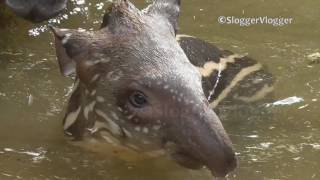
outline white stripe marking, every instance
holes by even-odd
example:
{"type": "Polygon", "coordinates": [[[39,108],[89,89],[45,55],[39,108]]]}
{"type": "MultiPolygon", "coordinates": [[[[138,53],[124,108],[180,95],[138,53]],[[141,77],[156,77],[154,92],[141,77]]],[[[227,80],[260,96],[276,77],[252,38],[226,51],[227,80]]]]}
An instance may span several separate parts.
{"type": "Polygon", "coordinates": [[[239,60],[245,56],[243,55],[234,54],[224,58],[220,58],[219,61],[220,59],[219,63],[217,63],[213,61],[206,62],[203,66],[204,67],[198,67],[198,68],[200,72],[203,77],[208,77],[216,70],[220,70],[222,71],[226,69],[227,67],[227,63],[235,63],[236,58],[237,59],[239,60]]]}
{"type": "Polygon", "coordinates": [[[260,64],[255,64],[255,65],[244,68],[237,74],[231,82],[230,85],[225,88],[220,94],[215,101],[213,101],[210,105],[211,108],[215,108],[221,101],[227,97],[227,96],[236,85],[247,76],[252,73],[261,69],[262,67],[262,65],[260,64]]]}
{"type": "Polygon", "coordinates": [[[74,124],[77,119],[81,109],[81,107],[77,107],[79,108],[75,111],[74,112],[70,112],[67,116],[65,120],[64,126],[64,130],[66,130],[73,124],[74,124]]]}
{"type": "Polygon", "coordinates": [[[74,93],[79,87],[80,83],[80,81],[77,77],[73,85],[71,92],[69,92],[64,96],[69,96],[69,95],[74,93]]]}
{"type": "Polygon", "coordinates": [[[263,98],[268,94],[272,92],[274,89],[274,87],[272,86],[270,86],[266,84],[267,85],[263,85],[265,86],[263,87],[252,96],[249,97],[241,96],[236,95],[234,98],[248,103],[257,101],[263,98]]]}
{"type": "Polygon", "coordinates": [[[112,121],[110,117],[102,111],[97,109],[95,111],[97,114],[99,116],[105,120],[108,124],[109,126],[108,130],[111,130],[109,131],[116,135],[121,135],[122,133],[120,132],[122,132],[118,124],[117,124],[113,121],[112,121]]]}
{"type": "Polygon", "coordinates": [[[95,95],[97,91],[95,90],[93,90],[90,95],[91,96],[95,96],[95,95]]]}
{"type": "Polygon", "coordinates": [[[89,118],[89,113],[92,112],[96,103],[96,101],[94,101],[92,102],[85,107],[83,112],[84,114],[85,119],[88,120],[89,118]]]}
{"type": "Polygon", "coordinates": [[[185,38],[183,37],[190,38],[195,38],[195,37],[183,34],[180,34],[176,36],[176,40],[179,41],[182,39],[180,38],[185,38]]]}
{"type": "Polygon", "coordinates": [[[90,81],[91,83],[96,81],[100,76],[99,74],[95,74],[90,81]]]}

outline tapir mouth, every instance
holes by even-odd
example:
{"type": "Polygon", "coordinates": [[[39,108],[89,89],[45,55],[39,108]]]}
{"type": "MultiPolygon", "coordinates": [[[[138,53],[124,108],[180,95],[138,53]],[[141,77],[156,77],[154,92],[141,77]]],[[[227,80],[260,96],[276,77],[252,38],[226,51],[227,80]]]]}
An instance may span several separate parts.
{"type": "Polygon", "coordinates": [[[228,173],[236,168],[236,161],[230,159],[230,165],[226,168],[222,168],[224,167],[219,168],[212,166],[209,164],[199,159],[180,149],[176,149],[175,151],[171,152],[170,153],[171,158],[179,165],[188,169],[196,170],[204,168],[208,168],[214,176],[219,177],[225,177],[228,173]]]}
{"type": "Polygon", "coordinates": [[[165,148],[168,153],[175,162],[180,165],[186,168],[191,169],[199,169],[204,167],[206,165],[203,163],[199,160],[193,157],[189,154],[185,152],[176,145],[176,144],[172,142],[168,142],[165,144],[165,148]]]}

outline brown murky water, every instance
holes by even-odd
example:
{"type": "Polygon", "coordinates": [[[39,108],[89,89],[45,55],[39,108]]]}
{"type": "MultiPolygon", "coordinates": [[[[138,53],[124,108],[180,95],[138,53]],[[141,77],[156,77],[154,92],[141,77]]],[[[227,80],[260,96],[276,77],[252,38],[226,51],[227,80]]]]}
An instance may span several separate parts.
{"type": "MultiPolygon", "coordinates": [[[[183,10],[180,23],[181,32],[199,37],[215,43],[221,47],[240,53],[247,53],[267,66],[276,78],[274,105],[264,108],[272,112],[272,116],[259,112],[254,113],[244,120],[236,118],[224,120],[225,127],[233,140],[239,157],[239,168],[227,177],[230,179],[256,180],[265,179],[288,179],[292,180],[320,179],[320,64],[312,63],[308,56],[320,52],[320,14],[319,10],[320,2],[311,0],[302,1],[294,0],[253,0],[233,1],[211,0],[183,0],[183,10]],[[249,27],[241,27],[237,25],[220,25],[217,21],[218,16],[250,16],[293,17],[293,23],[282,27],[274,27],[270,25],[253,25],[249,27]],[[297,97],[295,102],[284,103],[279,101],[291,97],[297,97]]],[[[47,23],[34,25],[19,19],[13,19],[12,23],[6,23],[8,27],[0,29],[0,168],[0,180],[15,179],[67,179],[145,180],[154,179],[208,180],[212,178],[207,170],[197,171],[187,170],[165,160],[147,161],[136,164],[125,162],[120,159],[106,155],[99,155],[68,144],[63,135],[61,126],[62,112],[66,104],[72,83],[71,79],[60,76],[52,43],[53,38],[46,28],[47,23]]],[[[99,26],[105,3],[96,0],[90,1],[78,0],[70,3],[69,7],[71,11],[49,22],[59,27],[95,29],[99,26]]],[[[135,0],[135,4],[142,8],[147,3],[142,0],[135,0]]]]}

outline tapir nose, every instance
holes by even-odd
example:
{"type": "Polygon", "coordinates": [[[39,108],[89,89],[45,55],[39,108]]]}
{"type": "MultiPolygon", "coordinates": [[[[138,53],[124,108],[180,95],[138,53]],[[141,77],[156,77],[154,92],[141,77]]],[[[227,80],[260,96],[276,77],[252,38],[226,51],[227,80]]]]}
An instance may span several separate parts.
{"type": "Polygon", "coordinates": [[[197,160],[204,165],[211,171],[214,176],[220,177],[224,177],[231,171],[235,169],[237,165],[237,161],[235,153],[231,141],[223,127],[218,117],[213,110],[206,106],[201,108],[195,108],[189,112],[185,112],[185,115],[178,120],[172,121],[170,132],[173,141],[175,141],[180,148],[180,150],[191,156],[192,158],[197,160]]]}
{"type": "Polygon", "coordinates": [[[231,171],[235,169],[237,165],[237,161],[234,149],[231,141],[229,137],[223,127],[218,117],[213,110],[207,108],[199,123],[204,125],[199,125],[199,129],[203,128],[203,130],[199,131],[198,138],[200,139],[195,139],[196,142],[200,142],[194,148],[200,150],[200,158],[204,163],[211,171],[215,175],[220,177],[224,177],[231,171]]]}

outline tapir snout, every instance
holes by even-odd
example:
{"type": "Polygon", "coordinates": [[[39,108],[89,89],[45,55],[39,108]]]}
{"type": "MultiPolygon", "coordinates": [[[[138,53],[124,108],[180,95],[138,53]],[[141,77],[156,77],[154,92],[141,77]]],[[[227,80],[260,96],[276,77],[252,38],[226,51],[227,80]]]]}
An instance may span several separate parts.
{"type": "Polygon", "coordinates": [[[218,117],[212,109],[205,103],[202,105],[189,105],[189,107],[184,107],[185,111],[175,120],[169,120],[167,127],[168,133],[168,140],[174,142],[176,146],[177,146],[173,156],[180,165],[190,168],[198,168],[205,166],[211,171],[214,176],[224,177],[229,172],[235,169],[237,165],[237,162],[234,149],[231,142],[218,117]]]}

